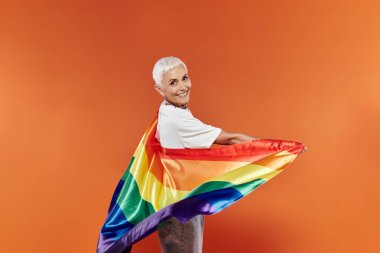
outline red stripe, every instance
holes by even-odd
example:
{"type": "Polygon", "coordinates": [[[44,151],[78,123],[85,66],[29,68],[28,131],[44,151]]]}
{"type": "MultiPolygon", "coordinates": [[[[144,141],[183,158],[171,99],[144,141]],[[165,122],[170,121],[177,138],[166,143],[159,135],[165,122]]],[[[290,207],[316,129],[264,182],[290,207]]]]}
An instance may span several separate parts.
{"type": "Polygon", "coordinates": [[[159,153],[161,157],[165,158],[174,159],[200,160],[223,161],[254,161],[285,150],[294,154],[298,154],[304,149],[304,144],[293,141],[266,139],[260,139],[232,145],[219,147],[213,147],[210,149],[170,149],[161,147],[157,139],[152,135],[153,138],[150,139],[150,145],[146,145],[151,147],[155,153],[159,153]]]}

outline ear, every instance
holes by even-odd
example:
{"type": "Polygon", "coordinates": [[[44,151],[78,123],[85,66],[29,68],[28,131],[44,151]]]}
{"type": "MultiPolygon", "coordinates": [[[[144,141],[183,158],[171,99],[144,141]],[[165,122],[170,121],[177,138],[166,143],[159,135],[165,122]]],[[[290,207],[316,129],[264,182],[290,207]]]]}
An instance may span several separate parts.
{"type": "Polygon", "coordinates": [[[164,97],[164,93],[163,93],[161,88],[156,84],[155,86],[154,86],[157,92],[163,97],[164,97]]]}

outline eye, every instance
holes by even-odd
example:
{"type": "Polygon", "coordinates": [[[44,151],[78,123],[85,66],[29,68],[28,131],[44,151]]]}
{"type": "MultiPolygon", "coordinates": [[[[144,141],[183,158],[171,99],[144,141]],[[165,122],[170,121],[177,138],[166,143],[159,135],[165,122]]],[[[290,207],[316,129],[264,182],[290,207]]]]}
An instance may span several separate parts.
{"type": "Polygon", "coordinates": [[[170,85],[174,86],[176,83],[176,81],[174,80],[170,82],[170,85]]]}
{"type": "Polygon", "coordinates": [[[188,80],[189,79],[187,75],[183,77],[183,80],[188,80]]]}

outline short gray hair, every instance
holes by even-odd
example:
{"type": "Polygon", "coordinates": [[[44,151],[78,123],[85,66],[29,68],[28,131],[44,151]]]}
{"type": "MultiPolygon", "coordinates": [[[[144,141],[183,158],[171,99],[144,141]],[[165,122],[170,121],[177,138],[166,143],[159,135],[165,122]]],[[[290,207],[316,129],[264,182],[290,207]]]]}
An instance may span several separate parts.
{"type": "Polygon", "coordinates": [[[178,58],[173,56],[168,56],[170,57],[164,57],[160,59],[155,63],[152,74],[153,74],[153,78],[157,86],[161,87],[161,83],[163,78],[163,75],[168,71],[180,65],[182,65],[185,69],[187,72],[187,68],[185,64],[185,63],[178,58]]]}

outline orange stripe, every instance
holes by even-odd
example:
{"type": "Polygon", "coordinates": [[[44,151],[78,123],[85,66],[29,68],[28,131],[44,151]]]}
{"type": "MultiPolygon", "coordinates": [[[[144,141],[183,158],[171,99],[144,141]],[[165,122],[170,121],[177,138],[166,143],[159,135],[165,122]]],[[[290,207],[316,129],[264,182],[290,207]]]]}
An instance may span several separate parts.
{"type": "Polygon", "coordinates": [[[214,161],[203,161],[183,160],[161,159],[162,163],[165,168],[165,175],[163,183],[165,185],[170,185],[176,189],[185,190],[191,190],[200,185],[220,175],[224,174],[228,172],[244,166],[250,164],[249,162],[236,162],[214,161]]]}

